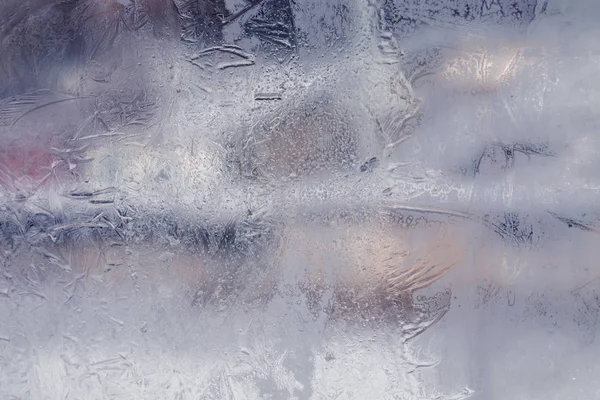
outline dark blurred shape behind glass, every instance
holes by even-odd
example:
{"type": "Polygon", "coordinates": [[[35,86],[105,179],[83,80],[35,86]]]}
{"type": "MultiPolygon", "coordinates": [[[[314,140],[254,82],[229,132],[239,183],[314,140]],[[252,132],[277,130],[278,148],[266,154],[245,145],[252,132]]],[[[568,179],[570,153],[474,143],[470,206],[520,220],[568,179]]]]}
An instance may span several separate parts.
{"type": "Polygon", "coordinates": [[[5,399],[505,399],[599,399],[597,326],[600,320],[600,252],[598,97],[600,4],[593,1],[539,0],[4,0],[0,6],[0,321],[0,398],[5,399]]]}

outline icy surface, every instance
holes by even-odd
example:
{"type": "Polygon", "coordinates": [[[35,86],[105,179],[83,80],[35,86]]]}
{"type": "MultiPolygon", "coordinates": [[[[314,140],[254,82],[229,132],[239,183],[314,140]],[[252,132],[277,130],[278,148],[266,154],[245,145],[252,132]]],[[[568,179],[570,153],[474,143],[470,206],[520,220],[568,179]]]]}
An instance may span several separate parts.
{"type": "Polygon", "coordinates": [[[578,0],[3,0],[0,11],[0,399],[599,399],[600,249],[600,146],[598,109],[600,90],[600,2],[578,0]]]}

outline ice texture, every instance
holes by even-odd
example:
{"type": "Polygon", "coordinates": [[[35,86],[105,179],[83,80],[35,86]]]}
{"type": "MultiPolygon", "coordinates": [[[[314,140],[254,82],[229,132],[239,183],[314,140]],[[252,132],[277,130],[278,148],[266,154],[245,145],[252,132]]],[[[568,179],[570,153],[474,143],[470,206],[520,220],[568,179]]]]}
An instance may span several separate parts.
{"type": "Polygon", "coordinates": [[[600,339],[600,210],[600,139],[598,135],[600,95],[600,2],[585,0],[3,0],[0,7],[0,399],[600,399],[600,339]]]}

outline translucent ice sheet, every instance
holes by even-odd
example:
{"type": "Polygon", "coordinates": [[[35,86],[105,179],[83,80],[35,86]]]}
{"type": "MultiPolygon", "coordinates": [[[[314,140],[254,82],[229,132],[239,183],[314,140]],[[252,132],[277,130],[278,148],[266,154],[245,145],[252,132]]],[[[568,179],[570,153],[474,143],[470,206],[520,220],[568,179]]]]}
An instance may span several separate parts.
{"type": "Polygon", "coordinates": [[[0,5],[0,399],[600,399],[600,266],[600,135],[600,115],[600,2],[578,0],[4,0],[0,5]]]}

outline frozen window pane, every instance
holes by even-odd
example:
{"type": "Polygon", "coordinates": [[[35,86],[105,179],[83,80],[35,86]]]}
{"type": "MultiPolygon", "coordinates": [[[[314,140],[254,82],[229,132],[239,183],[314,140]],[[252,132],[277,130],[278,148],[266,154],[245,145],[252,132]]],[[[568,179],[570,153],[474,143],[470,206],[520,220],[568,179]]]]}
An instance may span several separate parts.
{"type": "Polygon", "coordinates": [[[0,6],[0,320],[0,398],[7,399],[487,399],[598,399],[600,300],[600,233],[598,157],[599,29],[600,6],[592,1],[542,0],[29,0],[5,0],[0,6]]]}

